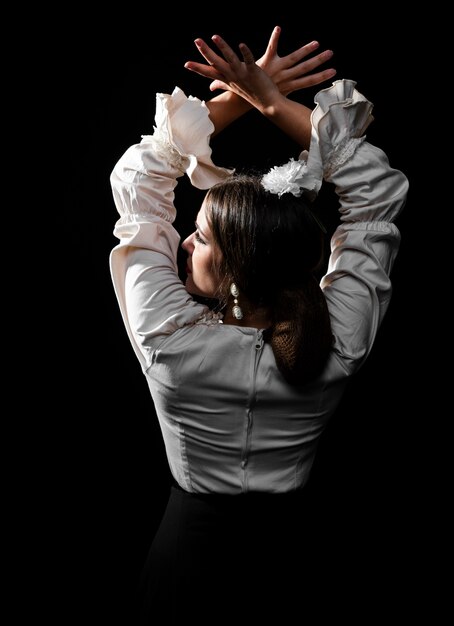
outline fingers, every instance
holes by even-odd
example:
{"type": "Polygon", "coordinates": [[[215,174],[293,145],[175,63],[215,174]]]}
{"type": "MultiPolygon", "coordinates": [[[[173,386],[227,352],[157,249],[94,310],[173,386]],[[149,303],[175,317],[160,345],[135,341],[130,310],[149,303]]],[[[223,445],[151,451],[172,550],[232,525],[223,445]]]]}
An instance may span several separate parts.
{"type": "Polygon", "coordinates": [[[253,55],[251,51],[247,45],[243,43],[238,45],[240,46],[239,47],[246,65],[251,65],[255,63],[255,60],[253,55]]]}
{"type": "MultiPolygon", "coordinates": [[[[194,42],[198,50],[203,57],[207,61],[208,65],[194,62],[186,62],[185,67],[190,70],[194,71],[208,77],[216,78],[220,78],[221,74],[227,70],[229,65],[237,66],[240,62],[238,57],[230,46],[218,35],[215,35],[211,38],[219,49],[223,56],[219,56],[203,39],[198,38],[194,42]],[[209,69],[211,66],[212,70],[209,69]]],[[[252,54],[246,46],[245,54],[250,58],[252,54]]]]}
{"type": "MultiPolygon", "coordinates": [[[[231,47],[218,35],[214,35],[212,38],[214,42],[223,54],[224,58],[233,68],[237,69],[241,63],[238,57],[231,47]]],[[[253,54],[249,47],[246,44],[242,43],[238,45],[243,58],[244,63],[248,66],[255,64],[255,59],[253,54]]]]}
{"type": "Polygon", "coordinates": [[[285,61],[287,66],[295,65],[295,64],[300,62],[304,58],[318,49],[319,45],[320,45],[318,41],[313,41],[303,46],[297,50],[282,58],[284,62],[285,61]]]}
{"type": "Polygon", "coordinates": [[[221,52],[224,58],[227,62],[233,66],[237,65],[240,62],[238,57],[231,47],[218,35],[213,35],[212,38],[213,41],[221,52]]]}
{"type": "Polygon", "coordinates": [[[204,77],[208,78],[214,81],[222,78],[222,74],[216,70],[213,66],[200,63],[192,62],[186,62],[184,65],[185,68],[204,77]]]}
{"type": "Polygon", "coordinates": [[[332,78],[336,75],[336,70],[332,68],[317,73],[302,77],[289,82],[288,85],[290,91],[295,91],[316,85],[317,85],[332,78]]]}
{"type": "Polygon", "coordinates": [[[268,58],[269,56],[273,56],[277,54],[278,45],[279,39],[281,33],[281,29],[278,25],[273,30],[271,35],[265,52],[264,57],[268,58]]]}
{"type": "Polygon", "coordinates": [[[228,84],[226,83],[222,80],[215,80],[209,85],[209,89],[210,91],[223,90],[228,90],[229,88],[228,84]]]}
{"type": "Polygon", "coordinates": [[[333,54],[333,50],[326,50],[316,56],[311,58],[296,65],[286,70],[286,75],[287,79],[291,80],[298,77],[308,73],[312,71],[324,63],[328,61],[332,58],[333,54]]]}
{"type": "Polygon", "coordinates": [[[214,65],[223,59],[217,55],[213,49],[209,47],[203,39],[198,38],[194,42],[198,50],[208,63],[210,65],[214,65]]]}
{"type": "Polygon", "coordinates": [[[212,80],[220,80],[224,78],[223,71],[225,71],[227,67],[225,60],[221,57],[211,48],[206,43],[203,39],[198,38],[194,42],[199,52],[207,62],[207,64],[199,63],[190,61],[185,63],[184,67],[189,70],[212,80]]]}
{"type": "MultiPolygon", "coordinates": [[[[213,91],[219,89],[228,89],[228,82],[236,76],[255,65],[255,61],[253,53],[247,45],[242,43],[239,47],[243,60],[244,61],[240,61],[239,57],[223,38],[218,35],[213,35],[212,39],[222,55],[220,56],[201,39],[196,39],[194,43],[197,46],[198,50],[207,62],[206,64],[189,61],[185,63],[184,67],[189,70],[211,79],[210,90],[213,91]]],[[[274,35],[276,42],[279,34],[274,35]]],[[[295,74],[294,78],[298,78],[295,74]]]]}

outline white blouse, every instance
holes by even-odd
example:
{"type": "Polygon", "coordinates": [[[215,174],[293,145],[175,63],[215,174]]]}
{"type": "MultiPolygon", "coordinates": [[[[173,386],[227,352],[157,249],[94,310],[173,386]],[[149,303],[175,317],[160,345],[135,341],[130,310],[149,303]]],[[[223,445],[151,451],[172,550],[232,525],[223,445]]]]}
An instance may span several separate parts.
{"type": "Polygon", "coordinates": [[[110,261],[113,284],[127,332],[148,384],[163,436],[171,473],[182,488],[190,492],[235,494],[250,491],[285,492],[303,487],[309,477],[320,435],[339,404],[349,377],[362,365],[369,354],[391,297],[390,273],[399,247],[400,234],[393,222],[404,205],[409,185],[404,173],[391,168],[384,152],[365,141],[363,133],[371,120],[372,104],[357,92],[353,81],[339,80],[317,94],[312,115],[312,138],[308,160],[317,188],[323,177],[335,185],[340,204],[340,224],[332,236],[329,266],[320,284],[327,299],[334,338],[333,349],[322,374],[314,381],[300,388],[289,385],[277,368],[271,346],[263,340],[263,331],[219,323],[219,317],[189,295],[178,275],[176,254],[181,240],[172,224],[177,214],[173,202],[177,178],[187,173],[193,185],[205,190],[231,173],[212,164],[209,138],[214,129],[205,103],[175,88],[171,95],[157,94],[154,134],[131,146],[119,160],[110,176],[114,199],[120,217],[113,232],[121,242],[111,251],[110,261]]]}

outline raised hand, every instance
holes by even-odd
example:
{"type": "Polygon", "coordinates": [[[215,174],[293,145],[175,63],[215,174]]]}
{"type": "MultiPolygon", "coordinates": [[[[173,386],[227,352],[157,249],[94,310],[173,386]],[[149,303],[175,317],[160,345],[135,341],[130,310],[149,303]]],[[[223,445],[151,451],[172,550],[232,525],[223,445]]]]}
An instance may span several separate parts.
{"type": "MultiPolygon", "coordinates": [[[[327,61],[334,55],[330,49],[306,60],[310,54],[315,52],[319,46],[318,42],[312,42],[283,57],[279,56],[277,51],[281,29],[277,26],[273,30],[265,52],[256,62],[271,78],[282,94],[287,95],[292,92],[319,84],[333,77],[337,72],[332,68],[327,69],[314,73],[314,70],[327,61]]],[[[212,38],[222,55],[221,56],[208,46],[204,40],[200,39],[195,40],[195,44],[207,63],[187,62],[184,66],[190,70],[212,80],[210,90],[214,91],[218,89],[236,91],[232,89],[229,63],[235,63],[238,58],[230,46],[220,36],[216,35],[212,38]]],[[[249,62],[254,62],[252,53],[247,46],[241,43],[239,47],[245,63],[244,52],[249,62]]]]}
{"type": "Polygon", "coordinates": [[[283,57],[278,56],[278,44],[281,30],[277,25],[273,30],[266,50],[263,56],[255,62],[272,78],[282,94],[287,95],[291,92],[313,86],[330,79],[337,73],[333,67],[315,73],[311,72],[331,59],[333,55],[333,50],[326,50],[309,59],[305,59],[319,48],[319,44],[316,40],[283,57]]]}

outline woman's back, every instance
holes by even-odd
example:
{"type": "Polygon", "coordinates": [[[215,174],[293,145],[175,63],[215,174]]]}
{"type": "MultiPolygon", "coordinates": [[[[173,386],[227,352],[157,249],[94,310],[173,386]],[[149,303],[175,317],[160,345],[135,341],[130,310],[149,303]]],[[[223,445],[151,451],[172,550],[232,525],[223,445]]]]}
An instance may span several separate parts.
{"type": "Polygon", "coordinates": [[[271,346],[266,340],[266,332],[232,325],[200,323],[181,329],[162,341],[146,374],[163,434],[170,466],[174,477],[180,486],[190,492],[207,493],[238,493],[250,491],[288,492],[302,487],[308,479],[319,436],[339,402],[347,380],[345,372],[333,352],[322,375],[314,381],[300,387],[288,384],[277,368],[271,346]]]}

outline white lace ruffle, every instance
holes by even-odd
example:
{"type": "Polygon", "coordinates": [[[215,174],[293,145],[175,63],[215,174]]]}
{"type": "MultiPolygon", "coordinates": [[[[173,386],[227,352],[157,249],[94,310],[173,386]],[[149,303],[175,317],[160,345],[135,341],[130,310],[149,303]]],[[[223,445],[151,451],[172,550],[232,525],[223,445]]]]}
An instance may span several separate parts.
{"type": "Polygon", "coordinates": [[[204,313],[196,320],[191,325],[215,325],[223,323],[223,314],[219,312],[217,313],[210,310],[210,311],[204,313]]]}
{"type": "Polygon", "coordinates": [[[156,149],[181,171],[186,173],[194,186],[200,189],[208,189],[214,184],[224,179],[234,171],[214,165],[211,157],[212,152],[209,142],[210,137],[214,130],[214,126],[209,117],[209,110],[203,101],[191,96],[187,97],[180,88],[176,87],[171,95],[158,92],[156,99],[155,129],[153,136],[156,141],[156,149]]]}
{"type": "Polygon", "coordinates": [[[188,166],[188,159],[180,154],[174,146],[169,141],[165,134],[155,128],[155,133],[152,135],[143,135],[142,140],[152,145],[156,155],[165,160],[183,174],[188,166]]]}

